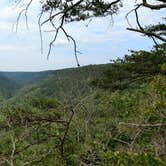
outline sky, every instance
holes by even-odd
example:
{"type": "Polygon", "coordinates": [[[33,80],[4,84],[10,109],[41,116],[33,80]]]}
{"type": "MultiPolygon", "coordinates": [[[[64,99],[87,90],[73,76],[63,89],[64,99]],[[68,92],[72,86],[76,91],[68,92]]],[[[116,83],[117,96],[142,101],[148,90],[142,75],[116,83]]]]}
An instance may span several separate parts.
{"type": "MultiPolygon", "coordinates": [[[[73,45],[66,40],[64,36],[60,33],[55,43],[48,60],[47,59],[48,46],[53,37],[53,33],[46,32],[49,30],[53,30],[49,27],[43,27],[43,37],[44,51],[42,54],[41,52],[39,31],[37,22],[40,11],[40,7],[37,0],[34,0],[34,2],[29,10],[28,17],[28,21],[29,29],[26,28],[25,17],[21,17],[17,33],[14,28],[15,27],[18,14],[21,9],[20,7],[16,7],[12,0],[0,0],[0,71],[35,71],[52,70],[72,67],[76,67],[76,64],[74,56],[73,45]]],[[[133,0],[124,0],[125,5],[115,17],[114,15],[114,21],[113,25],[110,17],[102,18],[94,18],[89,24],[89,20],[79,22],[75,22],[65,25],[65,27],[69,34],[74,37],[78,45],[78,49],[82,54],[77,55],[81,66],[92,64],[98,64],[109,63],[111,59],[115,59],[123,56],[128,53],[128,50],[141,50],[139,49],[150,50],[153,44],[151,40],[133,32],[126,31],[127,24],[125,17],[125,13],[133,7],[133,0]]],[[[142,10],[140,13],[140,19],[144,23],[150,24],[158,20],[158,17],[163,15],[165,11],[158,11],[157,15],[148,10],[142,10]]],[[[134,26],[135,22],[134,15],[130,15],[130,21],[134,26]]]]}

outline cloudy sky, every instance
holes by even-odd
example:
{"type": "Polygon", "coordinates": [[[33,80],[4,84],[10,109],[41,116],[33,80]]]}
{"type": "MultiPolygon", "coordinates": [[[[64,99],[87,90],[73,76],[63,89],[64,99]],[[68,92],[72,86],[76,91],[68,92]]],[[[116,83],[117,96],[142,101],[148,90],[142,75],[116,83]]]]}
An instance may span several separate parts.
{"type": "MultiPolygon", "coordinates": [[[[40,46],[40,37],[38,29],[37,21],[40,11],[38,0],[34,1],[32,5],[28,14],[28,21],[29,29],[26,28],[25,17],[22,17],[19,24],[18,32],[16,33],[13,27],[15,27],[16,21],[20,8],[17,8],[13,5],[12,0],[0,0],[0,71],[34,71],[49,70],[72,67],[76,67],[72,43],[68,43],[65,38],[62,34],[60,34],[50,55],[49,60],[47,60],[47,54],[49,41],[51,41],[53,37],[53,33],[44,32],[43,36],[44,40],[44,51],[41,55],[40,46]]],[[[137,50],[144,49],[148,50],[152,48],[153,43],[150,39],[146,39],[140,35],[126,30],[127,24],[125,18],[125,13],[131,9],[133,0],[124,0],[125,7],[121,9],[120,13],[114,17],[114,24],[112,27],[111,19],[110,17],[93,19],[87,27],[89,21],[76,23],[72,23],[65,26],[68,33],[74,37],[78,44],[78,50],[82,52],[78,57],[81,65],[108,63],[110,59],[114,59],[118,57],[122,57],[127,53],[129,49],[137,50]]],[[[140,16],[142,21],[150,24],[157,20],[157,16],[163,15],[163,11],[159,11],[158,14],[154,14],[149,10],[143,10],[140,16]]],[[[135,22],[134,17],[132,14],[130,17],[130,22],[134,24],[135,22]]],[[[52,29],[49,27],[43,27],[43,31],[47,31],[52,29]]]]}

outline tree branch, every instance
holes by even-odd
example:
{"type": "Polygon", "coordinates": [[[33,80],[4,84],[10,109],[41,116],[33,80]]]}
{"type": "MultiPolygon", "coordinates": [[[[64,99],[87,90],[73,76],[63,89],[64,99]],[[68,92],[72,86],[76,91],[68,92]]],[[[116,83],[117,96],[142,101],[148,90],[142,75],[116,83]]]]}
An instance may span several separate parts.
{"type": "Polygon", "coordinates": [[[164,2],[166,1],[162,1],[163,3],[164,4],[152,5],[147,2],[147,0],[143,0],[142,2],[142,6],[149,8],[153,10],[159,10],[165,8],[166,8],[166,4],[164,2]]]}
{"type": "Polygon", "coordinates": [[[152,36],[164,42],[166,42],[166,39],[152,32],[147,31],[143,30],[143,31],[139,29],[129,28],[127,28],[127,30],[141,33],[148,36],[148,37],[152,37],[152,36]]]}
{"type": "Polygon", "coordinates": [[[166,124],[164,123],[148,124],[142,124],[130,123],[120,122],[119,125],[124,125],[136,127],[166,127],[166,124]]]}

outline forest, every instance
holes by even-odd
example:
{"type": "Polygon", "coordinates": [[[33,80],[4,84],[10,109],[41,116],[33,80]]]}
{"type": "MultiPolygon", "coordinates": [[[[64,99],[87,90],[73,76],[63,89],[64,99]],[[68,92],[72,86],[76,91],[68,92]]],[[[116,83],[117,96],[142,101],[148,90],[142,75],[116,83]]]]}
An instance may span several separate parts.
{"type": "MultiPolygon", "coordinates": [[[[33,0],[10,0],[15,6],[11,5],[5,12],[0,14],[0,32],[3,42],[0,39],[0,56],[4,70],[0,72],[0,166],[166,166],[166,29],[165,18],[166,0],[142,0],[131,2],[123,0],[46,0],[39,1],[33,0]],[[98,58],[98,50],[103,50],[101,57],[105,54],[112,54],[111,50],[107,44],[109,42],[115,42],[117,54],[119,54],[119,49],[123,49],[119,43],[123,41],[123,45],[127,47],[130,45],[144,49],[130,50],[125,56],[117,57],[105,64],[95,64],[82,66],[79,57],[83,57],[78,49],[82,41],[77,39],[73,34],[78,35],[82,30],[77,31],[75,27],[79,23],[86,23],[86,29],[96,17],[98,19],[86,34],[82,34],[82,37],[87,36],[85,52],[88,47],[92,46],[91,50],[95,55],[93,61],[98,58]],[[34,51],[43,53],[47,59],[57,51],[63,48],[62,58],[63,64],[68,63],[64,57],[68,58],[64,52],[70,56],[69,46],[73,49],[73,55],[77,67],[54,70],[44,70],[40,72],[25,72],[13,70],[9,73],[9,68],[4,65],[6,63],[5,58],[10,55],[16,57],[14,65],[9,60],[6,65],[13,66],[17,69],[28,62],[35,66],[41,67],[39,56],[34,57],[34,51]],[[111,33],[114,39],[110,38],[97,29],[101,24],[99,19],[110,18],[112,27],[119,13],[127,23],[125,30],[132,33],[139,34],[147,39],[137,41],[138,36],[130,38],[128,34],[126,35],[122,22],[118,22],[119,27],[115,26],[115,31],[111,33]],[[9,24],[15,16],[16,22],[13,26],[14,35],[7,33],[9,24]],[[25,41],[25,36],[29,38],[30,43],[36,47],[39,41],[40,49],[35,48],[25,41]],[[22,63],[18,65],[19,60],[23,57],[28,55],[22,63]],[[37,23],[33,24],[35,18],[34,14],[39,11],[37,15],[37,23]],[[10,44],[20,43],[19,48],[10,44]],[[146,45],[149,41],[151,48],[147,49],[146,45]],[[29,32],[24,31],[24,23],[29,32]],[[14,8],[18,11],[17,16],[14,13],[14,8]],[[73,44],[64,46],[67,42],[73,44]],[[123,39],[119,38],[121,32],[123,39]],[[12,13],[12,17],[8,17],[10,13],[12,13]],[[39,38],[35,38],[38,32],[39,38]],[[32,27],[28,24],[29,19],[32,27]],[[32,29],[37,26],[39,29],[32,29]],[[23,54],[19,54],[20,49],[23,54]],[[106,42],[103,42],[103,37],[106,42]]],[[[0,5],[9,5],[4,0],[0,5]]]]}
{"type": "Polygon", "coordinates": [[[107,64],[99,65],[92,65],[76,68],[42,72],[0,72],[0,93],[1,95],[0,106],[0,165],[5,166],[23,166],[27,165],[32,166],[78,166],[127,166],[131,165],[140,166],[164,166],[166,162],[166,43],[153,47],[151,51],[132,51],[127,55],[107,64]]]}

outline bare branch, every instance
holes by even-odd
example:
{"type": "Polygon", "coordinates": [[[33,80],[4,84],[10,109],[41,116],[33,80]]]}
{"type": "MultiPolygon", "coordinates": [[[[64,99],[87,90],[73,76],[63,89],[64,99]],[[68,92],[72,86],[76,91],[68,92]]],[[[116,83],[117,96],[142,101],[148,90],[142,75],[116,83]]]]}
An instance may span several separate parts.
{"type": "MultiPolygon", "coordinates": [[[[20,21],[20,19],[23,14],[24,13],[26,21],[26,26],[28,30],[28,17],[27,16],[28,10],[33,1],[34,0],[30,0],[29,2],[24,9],[21,10],[17,18],[16,25],[16,31],[17,33],[19,23],[20,21]]],[[[22,0],[18,0],[20,1],[16,4],[18,5],[21,1],[22,0]]]]}
{"type": "Polygon", "coordinates": [[[43,159],[47,157],[51,154],[51,151],[48,151],[46,154],[42,155],[35,159],[33,159],[30,161],[25,162],[23,165],[24,166],[31,165],[37,163],[42,162],[43,159]]]}
{"type": "Polygon", "coordinates": [[[162,4],[161,4],[155,5],[157,4],[153,5],[148,3],[147,0],[142,0],[142,6],[149,8],[153,10],[159,10],[165,8],[166,8],[166,6],[165,1],[161,1],[164,3],[162,4]]]}
{"type": "Polygon", "coordinates": [[[73,108],[69,108],[71,109],[69,110],[71,113],[70,117],[65,129],[63,130],[65,130],[64,133],[64,134],[60,140],[59,151],[60,149],[60,155],[63,160],[64,154],[64,144],[66,139],[67,133],[68,135],[69,128],[73,118],[74,114],[73,108]]]}
{"type": "Polygon", "coordinates": [[[119,125],[124,125],[136,127],[166,127],[166,124],[162,123],[152,124],[142,124],[130,123],[120,122],[119,125]]]}
{"type": "Polygon", "coordinates": [[[39,16],[38,23],[39,30],[40,38],[41,49],[41,53],[43,53],[43,39],[41,25],[41,19],[44,11],[42,10],[39,16]]]}
{"type": "Polygon", "coordinates": [[[144,31],[137,29],[131,28],[127,28],[127,30],[128,30],[141,33],[148,36],[148,37],[152,37],[152,36],[164,42],[166,42],[166,39],[152,32],[146,31],[144,29],[144,31]]]}

